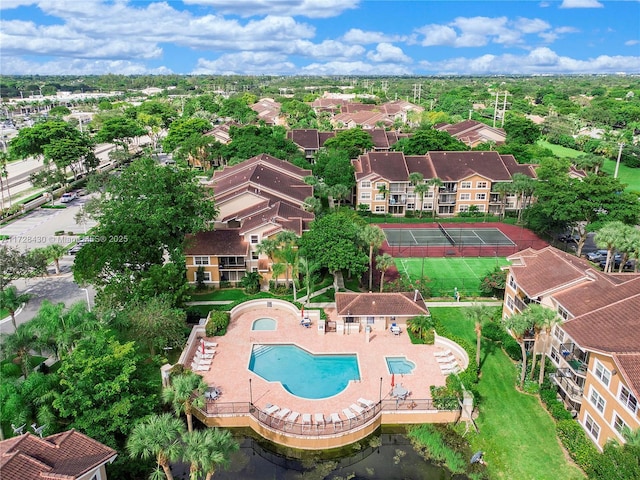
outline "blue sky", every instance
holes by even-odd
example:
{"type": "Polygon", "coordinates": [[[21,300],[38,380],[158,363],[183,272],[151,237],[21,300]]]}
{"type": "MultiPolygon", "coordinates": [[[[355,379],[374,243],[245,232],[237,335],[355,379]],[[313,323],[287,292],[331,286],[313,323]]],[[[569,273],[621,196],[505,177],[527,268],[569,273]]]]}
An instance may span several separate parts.
{"type": "Polygon", "coordinates": [[[348,75],[440,75],[640,73],[640,1],[572,0],[473,1],[273,0],[2,0],[0,7],[0,74],[137,74],[348,75]]]}

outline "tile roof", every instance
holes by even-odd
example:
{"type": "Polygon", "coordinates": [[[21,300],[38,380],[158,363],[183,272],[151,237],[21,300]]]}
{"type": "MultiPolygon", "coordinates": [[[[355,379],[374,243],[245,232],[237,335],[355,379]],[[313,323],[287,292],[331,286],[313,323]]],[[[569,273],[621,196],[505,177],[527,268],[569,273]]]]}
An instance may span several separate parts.
{"type": "Polygon", "coordinates": [[[427,153],[433,163],[437,176],[444,181],[459,181],[474,175],[479,175],[492,181],[511,181],[511,175],[500,154],[494,151],[441,151],[435,152],[431,151],[427,153]]]}
{"type": "Polygon", "coordinates": [[[316,150],[320,148],[319,133],[317,129],[294,129],[287,132],[287,138],[291,139],[294,143],[301,147],[305,149],[314,149],[316,150]]]}
{"type": "Polygon", "coordinates": [[[185,244],[185,255],[207,255],[230,256],[247,256],[248,252],[249,246],[240,235],[239,229],[219,229],[213,231],[201,232],[186,237],[185,244]]]}
{"type": "Polygon", "coordinates": [[[2,478],[26,480],[59,479],[76,479],[108,462],[112,462],[118,456],[116,451],[87,436],[73,430],[41,438],[29,433],[0,442],[0,470],[2,478]]]}
{"type": "Polygon", "coordinates": [[[384,179],[391,181],[399,181],[408,182],[408,172],[403,152],[370,152],[364,155],[361,155],[357,161],[352,162],[356,173],[356,179],[358,180],[373,173],[384,179]]]}
{"type": "Polygon", "coordinates": [[[430,315],[429,311],[422,297],[418,294],[418,300],[414,301],[414,293],[366,293],[336,292],[335,297],[337,314],[341,316],[353,315],[356,316],[409,316],[430,315]]]}
{"type": "Polygon", "coordinates": [[[414,156],[405,156],[405,159],[409,173],[421,173],[426,181],[435,177],[436,177],[436,173],[432,163],[428,156],[420,155],[414,156]]]}
{"type": "Polygon", "coordinates": [[[614,359],[616,363],[620,368],[620,372],[626,383],[632,390],[636,399],[640,399],[640,353],[636,353],[634,354],[614,354],[614,359]]]}

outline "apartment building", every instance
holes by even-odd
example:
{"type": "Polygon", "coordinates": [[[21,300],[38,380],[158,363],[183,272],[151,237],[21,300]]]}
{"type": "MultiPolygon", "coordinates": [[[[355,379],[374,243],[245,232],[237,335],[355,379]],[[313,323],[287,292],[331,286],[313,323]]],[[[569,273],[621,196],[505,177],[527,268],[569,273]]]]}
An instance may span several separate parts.
{"type": "Polygon", "coordinates": [[[557,312],[561,323],[555,326],[548,341],[537,342],[548,345],[545,353],[557,368],[551,377],[558,387],[558,392],[592,441],[601,449],[609,439],[624,442],[623,433],[625,429],[635,430],[640,428],[640,414],[638,403],[640,396],[640,285],[640,274],[632,273],[605,274],[595,268],[587,261],[551,247],[539,250],[527,249],[511,256],[502,316],[507,317],[525,310],[531,302],[538,303],[557,312]]]}
{"type": "MultiPolygon", "coordinates": [[[[504,155],[491,151],[443,152],[429,152],[423,156],[405,156],[403,152],[369,152],[352,161],[356,177],[355,204],[364,206],[373,213],[402,216],[411,211],[436,211],[438,216],[453,216],[461,212],[466,212],[473,206],[480,212],[495,214],[500,213],[503,203],[500,193],[493,190],[496,184],[502,182],[511,182],[514,174],[518,172],[535,179],[534,164],[518,164],[513,155],[504,155]],[[418,192],[409,179],[411,173],[420,173],[423,177],[423,182],[430,186],[426,191],[418,192]],[[440,180],[440,185],[433,185],[430,181],[436,178],[440,180]]],[[[518,196],[511,194],[504,199],[506,210],[513,210],[517,208],[518,196]]]]}

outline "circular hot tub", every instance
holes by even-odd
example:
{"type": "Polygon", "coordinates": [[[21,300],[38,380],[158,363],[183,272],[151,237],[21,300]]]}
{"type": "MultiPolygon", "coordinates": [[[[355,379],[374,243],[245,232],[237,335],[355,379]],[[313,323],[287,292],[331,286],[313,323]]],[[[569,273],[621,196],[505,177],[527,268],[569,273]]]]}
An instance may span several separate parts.
{"type": "Polygon", "coordinates": [[[254,331],[271,331],[276,330],[276,320],[272,318],[265,317],[263,318],[259,318],[254,321],[251,329],[254,331]]]}

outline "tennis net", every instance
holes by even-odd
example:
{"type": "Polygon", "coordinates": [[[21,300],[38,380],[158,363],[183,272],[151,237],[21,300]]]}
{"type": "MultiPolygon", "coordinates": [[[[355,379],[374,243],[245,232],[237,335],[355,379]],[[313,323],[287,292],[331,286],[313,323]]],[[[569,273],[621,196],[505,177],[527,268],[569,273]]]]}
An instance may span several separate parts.
{"type": "Polygon", "coordinates": [[[452,237],[444,228],[439,222],[437,224],[439,228],[442,233],[452,246],[456,244],[455,240],[452,237]]]}

